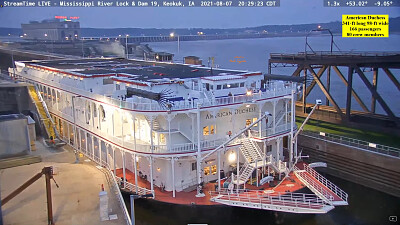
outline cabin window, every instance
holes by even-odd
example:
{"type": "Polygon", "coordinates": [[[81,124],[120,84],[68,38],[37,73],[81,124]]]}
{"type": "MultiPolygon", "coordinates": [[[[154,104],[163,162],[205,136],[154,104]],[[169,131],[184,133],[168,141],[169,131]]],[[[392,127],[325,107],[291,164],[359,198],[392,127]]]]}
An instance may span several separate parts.
{"type": "Polygon", "coordinates": [[[113,80],[109,78],[105,79],[103,79],[103,85],[112,84],[113,84],[113,80]]]}
{"type": "Polygon", "coordinates": [[[118,84],[116,84],[116,90],[120,90],[120,85],[118,84]]]}
{"type": "Polygon", "coordinates": [[[160,134],[160,142],[161,144],[165,144],[165,140],[166,142],[165,138],[165,134],[160,134]]]}
{"type": "Polygon", "coordinates": [[[251,83],[251,87],[255,88],[256,86],[256,82],[252,82],[254,83],[251,83]]]}
{"type": "Polygon", "coordinates": [[[210,127],[206,126],[204,127],[203,128],[203,135],[205,136],[209,135],[209,128],[210,127]]]}
{"type": "Polygon", "coordinates": [[[226,84],[224,84],[223,87],[223,89],[228,89],[228,85],[226,84]]]}
{"type": "Polygon", "coordinates": [[[209,125],[211,126],[207,126],[203,127],[203,134],[204,136],[216,134],[216,125],[209,125]]]}
{"type": "Polygon", "coordinates": [[[211,136],[213,134],[215,134],[215,125],[211,125],[210,128],[210,132],[211,136]]]}
{"type": "Polygon", "coordinates": [[[195,162],[191,164],[192,168],[192,172],[193,171],[197,170],[197,162],[195,162]]]}
{"type": "Polygon", "coordinates": [[[267,145],[267,149],[266,147],[267,152],[273,151],[272,150],[272,145],[267,145]]]}
{"type": "Polygon", "coordinates": [[[252,120],[250,119],[246,119],[246,126],[249,126],[252,122],[252,120]]]}
{"type": "Polygon", "coordinates": [[[222,85],[217,85],[217,90],[221,90],[222,89],[222,85]]]}
{"type": "Polygon", "coordinates": [[[231,84],[230,88],[235,88],[239,87],[239,84],[237,83],[233,83],[235,84],[231,84]]]}
{"type": "Polygon", "coordinates": [[[212,175],[215,175],[217,172],[217,166],[216,165],[212,165],[211,167],[211,171],[212,175]]]}
{"type": "MultiPolygon", "coordinates": [[[[252,120],[253,123],[257,121],[257,118],[253,118],[253,122],[252,120]]],[[[258,123],[254,125],[254,126],[258,126],[258,123]]]]}
{"type": "Polygon", "coordinates": [[[243,83],[240,83],[240,87],[244,87],[245,85],[244,81],[243,83]]]}
{"type": "Polygon", "coordinates": [[[204,170],[204,174],[205,176],[210,175],[210,167],[205,167],[204,170]]]}

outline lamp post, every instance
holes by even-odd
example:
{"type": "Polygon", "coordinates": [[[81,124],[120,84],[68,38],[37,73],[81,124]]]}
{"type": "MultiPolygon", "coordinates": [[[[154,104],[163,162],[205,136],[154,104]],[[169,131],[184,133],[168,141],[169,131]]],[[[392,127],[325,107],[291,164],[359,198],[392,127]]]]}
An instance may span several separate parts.
{"type": "Polygon", "coordinates": [[[82,54],[82,58],[84,58],[84,54],[83,41],[84,41],[82,37],[80,38],[81,40],[81,46],[82,54]]]}
{"type": "MultiPolygon", "coordinates": [[[[179,35],[175,35],[177,36],[178,48],[178,54],[180,51],[180,36],[179,35]]],[[[175,34],[176,33],[171,32],[173,33],[170,33],[170,37],[173,38],[174,38],[175,34]]]]}
{"type": "Polygon", "coordinates": [[[127,41],[129,36],[127,33],[125,36],[126,44],[125,49],[126,47],[126,58],[127,60],[129,55],[128,48],[128,41],[127,41]]]}

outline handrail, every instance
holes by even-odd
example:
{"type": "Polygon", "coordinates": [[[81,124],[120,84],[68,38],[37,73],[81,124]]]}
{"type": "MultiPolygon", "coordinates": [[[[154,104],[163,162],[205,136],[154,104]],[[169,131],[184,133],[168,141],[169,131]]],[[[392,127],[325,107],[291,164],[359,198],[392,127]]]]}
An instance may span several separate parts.
{"type": "Polygon", "coordinates": [[[398,158],[400,158],[400,149],[398,148],[373,143],[361,140],[343,136],[328,133],[322,132],[303,131],[302,135],[305,136],[316,138],[323,140],[327,140],[338,144],[352,146],[352,147],[356,147],[363,150],[366,150],[386,155],[392,156],[398,158]]]}
{"type": "Polygon", "coordinates": [[[312,186],[312,188],[316,189],[317,193],[318,192],[326,198],[327,200],[331,201],[335,200],[334,199],[333,195],[316,182],[308,176],[304,175],[302,171],[297,171],[297,174],[306,182],[312,186]]]}
{"type": "Polygon", "coordinates": [[[289,192],[291,193],[282,192],[264,193],[263,191],[255,190],[248,190],[240,189],[231,193],[228,189],[222,188],[218,191],[210,191],[211,200],[215,201],[218,199],[225,201],[234,202],[258,203],[263,204],[280,205],[292,207],[307,208],[321,208],[329,204],[328,203],[314,194],[295,193],[289,192]],[[221,199],[225,197],[227,199],[221,199]]]}
{"type": "MultiPolygon", "coordinates": [[[[368,52],[348,51],[316,51],[313,53],[309,53],[307,52],[307,56],[317,55],[320,56],[333,56],[337,57],[344,56],[342,57],[361,56],[372,56],[370,57],[377,56],[395,56],[400,55],[400,53],[398,52],[368,52]]],[[[305,52],[300,52],[296,53],[270,53],[270,57],[273,58],[282,57],[280,58],[295,57],[303,58],[306,54],[305,52]]]]}
{"type": "MultiPolygon", "coordinates": [[[[153,191],[150,190],[142,187],[140,187],[134,184],[127,181],[125,183],[124,189],[126,189],[130,191],[131,192],[136,192],[136,188],[138,191],[137,195],[138,194],[142,195],[147,194],[154,194],[153,191]]],[[[116,179],[121,185],[122,181],[122,178],[120,177],[116,177],[116,179]]]]}
{"type": "Polygon", "coordinates": [[[321,175],[316,171],[310,167],[306,164],[304,164],[304,169],[312,176],[320,182],[334,193],[338,196],[338,197],[347,202],[348,194],[334,184],[330,181],[321,175]]]}
{"type": "MultiPolygon", "coordinates": [[[[115,177],[112,174],[112,185],[115,190],[114,191],[117,196],[117,198],[120,204],[126,221],[128,225],[132,225],[132,222],[130,217],[128,211],[121,193],[117,182],[115,177]]],[[[107,168],[107,173],[111,173],[110,172],[107,168]]]]}

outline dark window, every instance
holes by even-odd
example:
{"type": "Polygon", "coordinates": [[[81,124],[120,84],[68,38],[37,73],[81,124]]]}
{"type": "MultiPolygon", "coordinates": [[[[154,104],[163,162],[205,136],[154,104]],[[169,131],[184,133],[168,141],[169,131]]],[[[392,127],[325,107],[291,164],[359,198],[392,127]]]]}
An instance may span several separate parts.
{"type": "Polygon", "coordinates": [[[197,162],[193,162],[195,163],[192,163],[192,171],[197,170],[197,162]]]}
{"type": "Polygon", "coordinates": [[[105,78],[107,79],[103,79],[103,85],[112,84],[113,84],[113,80],[109,78],[105,78]]]}

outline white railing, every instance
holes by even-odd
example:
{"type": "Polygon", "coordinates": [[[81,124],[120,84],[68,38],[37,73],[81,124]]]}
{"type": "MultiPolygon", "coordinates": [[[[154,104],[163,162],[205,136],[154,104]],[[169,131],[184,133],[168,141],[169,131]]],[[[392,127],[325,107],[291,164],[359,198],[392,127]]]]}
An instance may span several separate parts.
{"type": "MultiPolygon", "coordinates": [[[[111,184],[110,184],[114,190],[110,190],[111,193],[115,193],[116,195],[116,197],[121,207],[127,225],[131,225],[132,224],[130,216],[127,209],[122,195],[118,184],[120,183],[122,179],[118,177],[114,176],[113,172],[111,171],[109,167],[106,167],[105,170],[100,170],[106,173],[104,174],[109,178],[111,178],[111,184]]],[[[87,152],[88,151],[83,151],[77,148],[73,145],[68,144],[72,147],[72,148],[83,154],[87,157],[92,159],[93,160],[87,152]]],[[[155,196],[154,194],[153,192],[153,196],[155,196]]]]}
{"type": "Polygon", "coordinates": [[[304,164],[304,169],[312,176],[326,187],[332,191],[334,193],[341,199],[347,202],[348,196],[348,194],[342,190],[330,181],[321,175],[316,171],[310,167],[306,164],[304,164]]]}
{"type": "Polygon", "coordinates": [[[126,206],[122,195],[120,190],[116,179],[112,174],[110,170],[106,170],[106,173],[109,173],[107,174],[112,176],[110,176],[112,179],[112,187],[114,190],[113,192],[115,193],[119,203],[122,209],[127,225],[132,225],[132,222],[126,206]]]}
{"type": "Polygon", "coordinates": [[[325,201],[319,198],[314,194],[275,192],[267,194],[262,191],[252,190],[245,190],[241,189],[239,192],[233,191],[232,193],[227,189],[222,189],[222,187],[220,191],[213,191],[209,192],[211,196],[212,201],[220,202],[217,200],[226,201],[232,206],[234,202],[253,203],[265,204],[270,205],[285,206],[293,208],[299,208],[320,209],[328,205],[325,201]]]}
{"type": "MultiPolygon", "coordinates": [[[[272,126],[272,128],[263,129],[261,132],[261,137],[268,137],[281,133],[288,132],[291,130],[290,123],[286,123],[275,127],[275,130],[272,126]]],[[[255,129],[250,131],[251,135],[254,137],[259,137],[259,131],[256,127],[255,129]]]]}
{"type": "Polygon", "coordinates": [[[127,181],[125,181],[125,186],[123,185],[123,181],[121,177],[116,177],[117,182],[121,185],[121,188],[124,187],[122,188],[131,192],[136,192],[136,188],[137,189],[137,193],[135,194],[142,195],[149,194],[153,194],[154,197],[154,191],[141,187],[137,186],[134,184],[127,181]]]}
{"type": "MultiPolygon", "coordinates": [[[[269,85],[267,90],[263,92],[254,93],[250,95],[241,95],[229,97],[217,98],[212,102],[205,98],[199,99],[193,99],[193,101],[182,101],[174,102],[171,109],[172,110],[192,109],[196,108],[199,103],[202,107],[217,106],[227,104],[250,102],[256,100],[270,98],[280,96],[290,95],[293,89],[291,85],[280,85],[280,83],[274,82],[269,85]]],[[[85,98],[90,98],[95,99],[109,105],[123,109],[128,109],[142,111],[167,111],[167,109],[162,107],[155,101],[147,99],[142,99],[138,102],[131,102],[129,98],[128,101],[124,101],[108,97],[81,89],[64,84],[60,84],[52,81],[51,85],[59,89],[66,91],[71,92],[76,95],[79,95],[85,98]]],[[[47,84],[49,83],[49,80],[43,79],[36,76],[32,76],[26,77],[22,76],[22,78],[47,84]]],[[[70,75],[65,75],[66,78],[70,75]]],[[[17,76],[21,76],[19,73],[17,76]]]]}
{"type": "Polygon", "coordinates": [[[239,185],[240,185],[246,182],[250,176],[250,175],[254,170],[254,168],[252,168],[252,170],[248,175],[247,177],[244,176],[244,172],[250,167],[251,167],[245,160],[245,162],[241,169],[240,170],[238,175],[236,175],[232,173],[232,177],[231,179],[233,184],[235,184],[235,185],[239,183],[239,185]]]}
{"type": "Polygon", "coordinates": [[[320,197],[322,198],[324,198],[328,201],[332,202],[334,199],[333,195],[329,191],[324,188],[312,178],[307,175],[303,174],[307,172],[303,171],[297,171],[296,174],[298,174],[300,179],[301,180],[306,184],[310,185],[312,187],[308,187],[311,189],[315,189],[313,190],[324,197],[320,197]]]}
{"type": "Polygon", "coordinates": [[[388,146],[373,143],[361,140],[351,138],[343,136],[321,132],[320,133],[309,131],[304,131],[301,135],[329,141],[339,144],[355,147],[360,148],[358,149],[366,150],[386,155],[392,156],[398,158],[400,158],[400,149],[388,146]]]}
{"type": "Polygon", "coordinates": [[[280,173],[282,171],[286,171],[287,167],[287,162],[282,162],[284,161],[279,160],[279,167],[280,173]]]}
{"type": "Polygon", "coordinates": [[[189,182],[188,182],[184,184],[182,182],[181,185],[182,191],[185,189],[195,185],[197,185],[197,177],[192,178],[189,182]]]}

